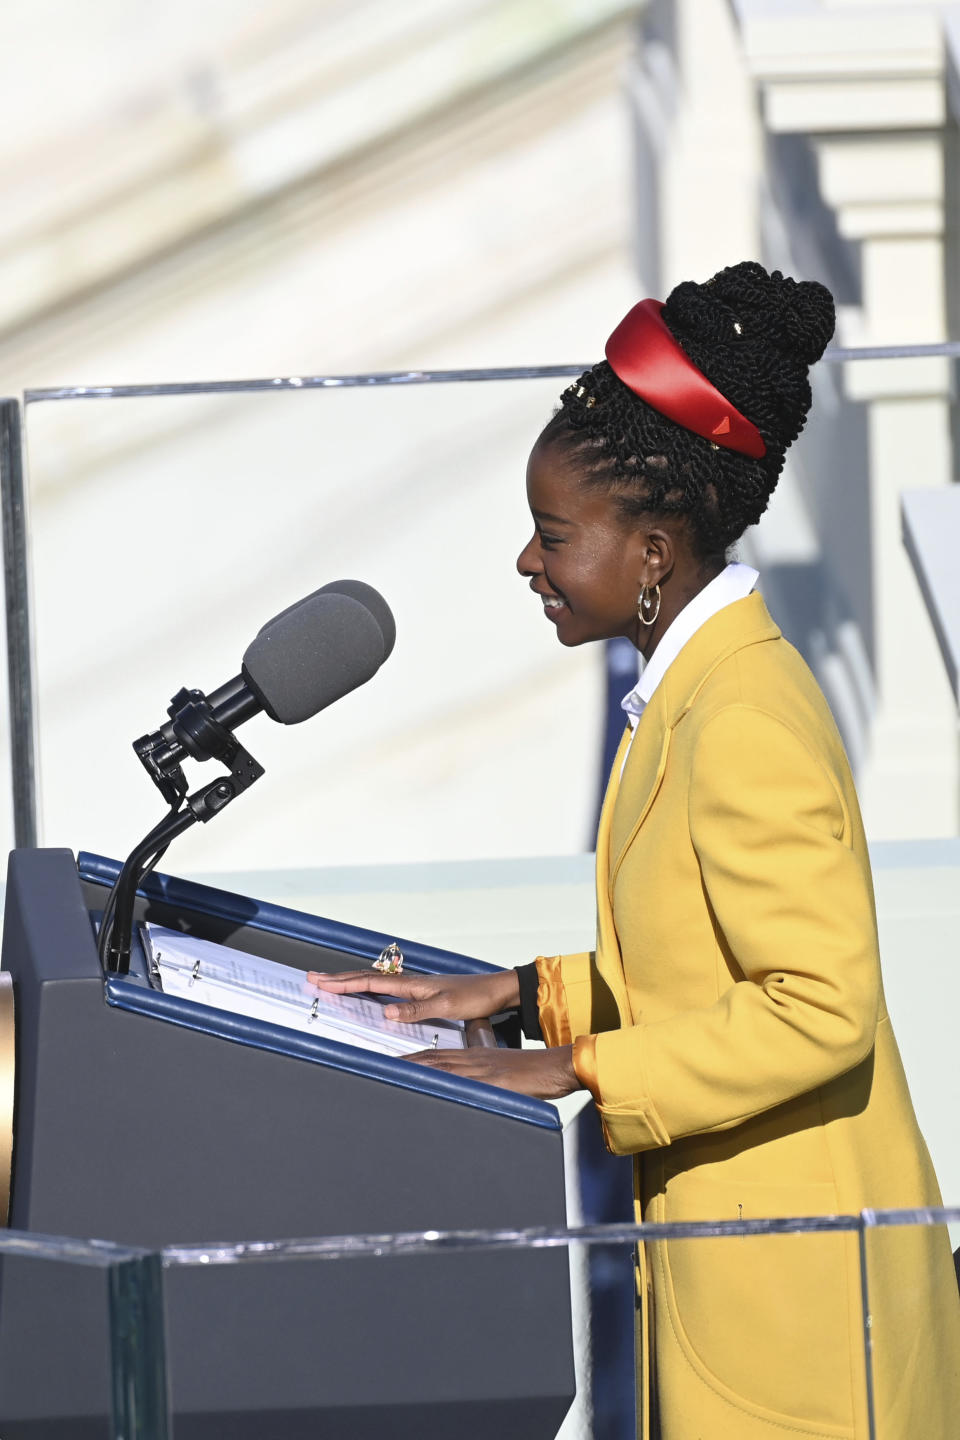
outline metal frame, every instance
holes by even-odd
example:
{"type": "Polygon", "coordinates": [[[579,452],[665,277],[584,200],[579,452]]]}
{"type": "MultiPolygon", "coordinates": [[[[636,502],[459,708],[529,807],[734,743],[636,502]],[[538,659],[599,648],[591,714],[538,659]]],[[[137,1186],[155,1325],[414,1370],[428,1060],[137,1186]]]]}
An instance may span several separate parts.
{"type": "MultiPolygon", "coordinates": [[[[5,588],[14,838],[17,848],[36,846],[38,835],[38,724],[35,663],[30,595],[30,558],[25,481],[26,467],[20,402],[13,398],[0,399],[0,490],[2,494],[3,554],[5,588]]],[[[374,372],[346,375],[308,375],[220,381],[64,387],[29,389],[24,392],[24,405],[64,401],[357,388],[552,378],[575,378],[589,367],[583,364],[449,370],[374,372]]],[[[928,344],[830,348],[822,358],[829,362],[937,356],[960,357],[960,341],[928,344]]]]}
{"type": "Polygon", "coordinates": [[[15,398],[0,399],[0,507],[2,511],[2,528],[9,707],[11,779],[14,843],[18,847],[34,847],[37,842],[37,710],[34,697],[35,667],[30,596],[30,560],[23,457],[24,453],[20,404],[15,398]]]}

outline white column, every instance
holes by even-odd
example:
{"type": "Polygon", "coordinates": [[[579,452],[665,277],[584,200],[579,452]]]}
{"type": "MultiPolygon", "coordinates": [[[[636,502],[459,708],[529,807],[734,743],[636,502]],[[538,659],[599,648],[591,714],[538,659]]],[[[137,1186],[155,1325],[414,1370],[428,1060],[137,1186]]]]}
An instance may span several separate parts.
{"type": "Polygon", "coordinates": [[[638,260],[642,278],[661,296],[683,279],[704,279],[721,267],[758,254],[758,179],[763,144],[753,87],[735,17],[727,0],[655,0],[646,9],[631,86],[636,115],[638,168],[637,213],[638,260]]]}
{"type": "MultiPolygon", "coordinates": [[[[774,6],[742,2],[745,46],[760,83],[768,131],[807,135],[817,154],[822,198],[832,207],[840,234],[859,247],[863,303],[845,316],[840,339],[850,345],[943,340],[949,331],[945,278],[955,250],[945,193],[945,160],[950,128],[947,45],[937,8],[808,4],[805,12],[776,17],[774,6]]],[[[872,663],[876,700],[869,745],[858,779],[867,827],[872,838],[954,834],[960,817],[957,715],[926,611],[900,537],[899,495],[903,487],[951,483],[953,459],[950,426],[951,376],[946,360],[852,362],[845,367],[845,396],[866,407],[870,473],[869,508],[859,514],[864,533],[844,536],[851,553],[866,545],[872,576],[872,663]]],[[[842,488],[844,475],[837,472],[830,483],[842,488]]]]}

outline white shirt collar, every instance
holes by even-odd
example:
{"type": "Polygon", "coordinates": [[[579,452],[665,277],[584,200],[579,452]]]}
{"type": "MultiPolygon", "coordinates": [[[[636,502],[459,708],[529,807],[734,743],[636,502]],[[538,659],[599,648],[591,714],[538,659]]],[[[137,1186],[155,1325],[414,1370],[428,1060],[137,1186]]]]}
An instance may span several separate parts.
{"type": "Polygon", "coordinates": [[[758,571],[735,561],[727,565],[724,570],[711,581],[680,611],[661,638],[648,664],[640,659],[641,670],[638,684],[622,700],[621,705],[634,729],[668,668],[686,644],[706,621],[728,605],[751,594],[759,577],[758,571]]]}

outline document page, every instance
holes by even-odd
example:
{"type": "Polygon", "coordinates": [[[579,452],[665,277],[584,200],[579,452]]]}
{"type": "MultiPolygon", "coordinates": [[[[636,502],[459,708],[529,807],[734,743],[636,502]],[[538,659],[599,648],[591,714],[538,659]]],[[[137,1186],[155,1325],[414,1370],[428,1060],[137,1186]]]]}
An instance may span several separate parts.
{"type": "Polygon", "coordinates": [[[432,1048],[463,1048],[466,1042],[463,1023],[440,1020],[409,1024],[386,1019],[382,1010],[391,997],[342,995],[319,991],[307,982],[305,971],[153,924],[140,926],[151,972],[163,991],[201,1004],[385,1054],[400,1056],[432,1048]]]}

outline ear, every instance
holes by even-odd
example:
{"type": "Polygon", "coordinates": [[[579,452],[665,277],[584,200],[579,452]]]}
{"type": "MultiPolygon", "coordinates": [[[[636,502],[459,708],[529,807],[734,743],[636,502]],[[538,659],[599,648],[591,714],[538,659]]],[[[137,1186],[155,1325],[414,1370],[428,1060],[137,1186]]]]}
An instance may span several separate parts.
{"type": "Polygon", "coordinates": [[[667,528],[651,528],[636,531],[636,546],[637,580],[638,586],[647,585],[651,587],[664,583],[671,576],[677,560],[677,544],[675,538],[667,528]]]}

